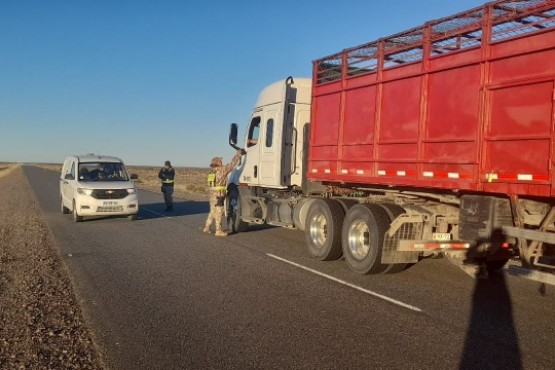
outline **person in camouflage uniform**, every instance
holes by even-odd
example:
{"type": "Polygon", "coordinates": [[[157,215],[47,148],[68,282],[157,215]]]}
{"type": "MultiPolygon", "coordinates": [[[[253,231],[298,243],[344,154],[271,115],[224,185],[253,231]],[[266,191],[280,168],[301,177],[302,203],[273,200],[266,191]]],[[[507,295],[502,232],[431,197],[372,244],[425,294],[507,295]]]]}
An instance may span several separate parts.
{"type": "Polygon", "coordinates": [[[215,236],[223,237],[228,234],[222,230],[222,221],[224,213],[224,199],[226,195],[227,185],[227,178],[230,172],[236,167],[240,160],[242,154],[242,150],[238,150],[230,163],[224,166],[221,157],[214,157],[211,162],[210,166],[213,171],[208,175],[209,194],[210,212],[207,218],[203,232],[207,233],[211,233],[211,226],[214,221],[215,224],[215,236]]]}

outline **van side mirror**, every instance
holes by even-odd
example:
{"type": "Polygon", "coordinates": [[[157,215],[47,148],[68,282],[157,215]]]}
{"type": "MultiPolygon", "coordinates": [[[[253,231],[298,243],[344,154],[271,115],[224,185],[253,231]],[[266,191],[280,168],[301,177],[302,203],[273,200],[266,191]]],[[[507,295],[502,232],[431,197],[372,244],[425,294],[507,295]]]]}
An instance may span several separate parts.
{"type": "Polygon", "coordinates": [[[65,175],[64,179],[67,180],[73,180],[75,179],[73,175],[70,173],[69,173],[65,175]]]}
{"type": "Polygon", "coordinates": [[[136,180],[138,179],[138,175],[136,174],[131,174],[130,177],[131,180],[136,180]]]}

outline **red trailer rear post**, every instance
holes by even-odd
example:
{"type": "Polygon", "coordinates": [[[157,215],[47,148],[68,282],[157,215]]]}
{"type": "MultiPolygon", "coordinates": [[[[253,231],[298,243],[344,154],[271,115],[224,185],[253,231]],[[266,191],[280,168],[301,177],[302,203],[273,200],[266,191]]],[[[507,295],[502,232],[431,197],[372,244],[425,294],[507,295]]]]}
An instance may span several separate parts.
{"type": "MultiPolygon", "coordinates": [[[[305,230],[310,252],[319,259],[334,259],[343,254],[351,267],[361,273],[402,270],[409,264],[438,251],[493,269],[500,268],[511,256],[519,254],[528,275],[543,281],[550,279],[555,268],[555,207],[555,187],[553,170],[555,77],[555,0],[500,0],[341,52],[313,62],[308,160],[304,169],[298,166],[305,158],[301,156],[292,167],[306,172],[308,182],[301,184],[286,183],[283,176],[280,192],[268,186],[252,186],[247,176],[243,176],[241,191],[242,219],[251,222],[264,222],[283,225],[288,223],[281,203],[289,203],[294,226],[305,230]],[[309,189],[315,182],[328,186],[322,195],[309,189]],[[272,216],[272,204],[281,199],[276,218],[272,216]],[[302,194],[294,192],[296,185],[302,186],[302,194]]],[[[283,93],[284,111],[300,110],[300,101],[291,100],[302,90],[289,78],[283,93]]],[[[303,129],[293,116],[294,138],[288,139],[288,130],[284,129],[284,141],[293,147],[303,129]]],[[[256,107],[253,116],[260,115],[261,107],[256,107]]],[[[263,136],[268,130],[261,124],[260,132],[263,136]]],[[[290,123],[284,113],[284,128],[290,123]]]]}

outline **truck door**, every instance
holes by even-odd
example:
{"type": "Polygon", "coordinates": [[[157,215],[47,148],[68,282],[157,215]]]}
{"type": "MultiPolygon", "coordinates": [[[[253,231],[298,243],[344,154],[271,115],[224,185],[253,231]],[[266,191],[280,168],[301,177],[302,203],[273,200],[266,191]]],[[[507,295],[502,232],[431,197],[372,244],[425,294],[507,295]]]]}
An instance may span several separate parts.
{"type": "Polygon", "coordinates": [[[247,133],[245,149],[247,153],[244,159],[244,163],[240,178],[240,182],[262,186],[275,187],[280,185],[281,155],[281,125],[278,119],[278,110],[265,107],[252,117],[247,133]]]}
{"type": "MultiPolygon", "coordinates": [[[[537,185],[537,191],[544,192],[550,182],[551,176],[553,117],[554,81],[544,81],[516,85],[502,86],[490,89],[487,96],[488,112],[484,135],[484,158],[481,175],[485,190],[494,191],[504,191],[537,185]]],[[[528,187],[531,193],[537,192],[528,187]]]]}

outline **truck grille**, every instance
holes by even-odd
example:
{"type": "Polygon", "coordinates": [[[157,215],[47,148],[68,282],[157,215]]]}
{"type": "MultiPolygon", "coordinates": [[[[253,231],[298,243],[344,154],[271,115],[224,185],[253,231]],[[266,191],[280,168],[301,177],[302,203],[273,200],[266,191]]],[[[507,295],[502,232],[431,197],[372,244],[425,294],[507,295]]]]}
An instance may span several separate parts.
{"type": "Polygon", "coordinates": [[[103,190],[97,189],[92,191],[92,197],[98,199],[121,199],[125,198],[128,194],[127,190],[125,189],[109,189],[103,190]]]}

